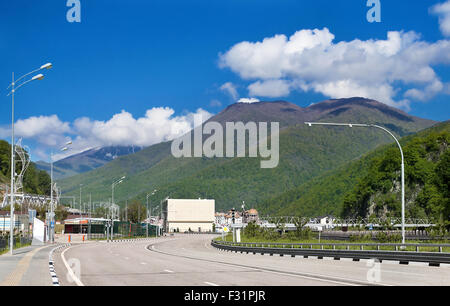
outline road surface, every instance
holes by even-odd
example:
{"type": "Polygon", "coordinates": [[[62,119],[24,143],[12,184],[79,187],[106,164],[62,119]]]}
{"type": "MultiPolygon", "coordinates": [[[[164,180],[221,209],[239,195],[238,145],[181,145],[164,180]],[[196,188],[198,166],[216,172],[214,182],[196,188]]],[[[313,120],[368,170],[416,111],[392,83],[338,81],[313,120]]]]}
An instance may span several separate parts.
{"type": "Polygon", "coordinates": [[[87,243],[73,246],[62,250],[55,254],[55,268],[61,285],[142,285],[149,286],[156,285],[195,286],[311,286],[372,285],[450,285],[450,266],[430,267],[424,264],[401,265],[396,262],[383,262],[378,269],[365,260],[360,261],[323,259],[277,256],[245,254],[220,251],[210,245],[212,235],[177,235],[170,237],[163,237],[144,241],[107,243],[103,242],[87,243]],[[73,282],[73,277],[67,277],[69,261],[73,263],[74,259],[79,262],[79,266],[74,266],[73,271],[79,270],[77,282],[73,282]]]}
{"type": "Polygon", "coordinates": [[[31,246],[15,249],[12,256],[8,253],[0,256],[0,286],[52,286],[52,279],[49,270],[49,252],[56,246],[52,245],[47,246],[31,246]]]}

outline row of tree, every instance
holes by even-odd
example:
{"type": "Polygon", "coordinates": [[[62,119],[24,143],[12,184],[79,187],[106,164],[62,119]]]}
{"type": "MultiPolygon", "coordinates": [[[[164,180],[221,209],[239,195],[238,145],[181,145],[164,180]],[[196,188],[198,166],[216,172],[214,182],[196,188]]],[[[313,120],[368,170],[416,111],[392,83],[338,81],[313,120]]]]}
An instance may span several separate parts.
{"type": "MultiPolygon", "coordinates": [[[[146,206],[142,204],[141,200],[134,199],[128,203],[125,207],[121,207],[120,214],[120,221],[129,221],[133,223],[139,223],[144,221],[147,217],[147,210],[146,206]]],[[[92,217],[105,218],[109,216],[108,208],[101,206],[96,208],[92,213],[92,217]]]]}

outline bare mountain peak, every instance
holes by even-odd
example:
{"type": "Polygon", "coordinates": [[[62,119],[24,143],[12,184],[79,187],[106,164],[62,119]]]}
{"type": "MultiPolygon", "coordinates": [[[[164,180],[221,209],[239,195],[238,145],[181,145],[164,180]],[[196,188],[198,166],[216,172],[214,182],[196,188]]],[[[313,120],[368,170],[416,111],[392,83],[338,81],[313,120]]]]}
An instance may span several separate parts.
{"type": "Polygon", "coordinates": [[[331,99],[316,103],[304,108],[290,102],[282,100],[274,101],[264,101],[252,103],[236,103],[229,106],[215,116],[210,119],[210,121],[224,122],[241,121],[245,122],[252,121],[279,121],[283,127],[302,123],[311,120],[330,119],[350,119],[355,122],[361,120],[381,123],[385,121],[394,120],[408,124],[410,123],[421,122],[422,128],[426,127],[435,122],[412,116],[401,110],[387,105],[378,101],[361,97],[350,97],[352,98],[335,99],[331,99]]]}

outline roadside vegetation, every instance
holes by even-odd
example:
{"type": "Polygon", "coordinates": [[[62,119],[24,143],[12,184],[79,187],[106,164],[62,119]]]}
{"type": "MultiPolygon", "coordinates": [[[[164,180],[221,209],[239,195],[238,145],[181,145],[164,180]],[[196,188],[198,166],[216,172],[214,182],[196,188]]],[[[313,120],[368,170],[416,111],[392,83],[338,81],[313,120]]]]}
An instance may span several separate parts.
{"type": "MultiPolygon", "coordinates": [[[[259,203],[258,210],[265,215],[278,215],[282,216],[299,215],[308,216],[329,215],[353,218],[369,218],[374,217],[385,218],[400,217],[401,212],[400,155],[396,144],[380,147],[358,159],[313,179],[289,191],[259,203]]],[[[450,228],[450,153],[448,149],[450,138],[450,122],[447,121],[415,134],[404,137],[400,141],[404,150],[405,162],[406,218],[414,218],[427,219],[438,225],[434,230],[437,236],[444,236],[450,228]]]]}
{"type": "MultiPolygon", "coordinates": [[[[241,243],[258,243],[260,247],[266,244],[285,244],[290,246],[290,244],[313,244],[307,247],[315,249],[333,249],[333,243],[336,249],[347,249],[347,245],[352,244],[375,244],[379,243],[390,244],[401,244],[401,234],[381,231],[375,236],[375,240],[371,235],[354,232],[348,241],[318,239],[317,234],[303,224],[297,224],[297,230],[285,232],[281,230],[282,225],[278,225],[277,228],[264,228],[252,222],[245,227],[241,233],[241,243]],[[321,243],[330,245],[313,245],[321,243]]],[[[450,244],[450,240],[429,240],[425,241],[417,240],[408,240],[407,244],[450,244]]],[[[419,247],[420,252],[434,252],[439,251],[439,247],[431,247],[419,247]]],[[[395,250],[395,246],[380,246],[379,250],[395,250]]],[[[233,238],[232,233],[224,237],[224,241],[232,242],[233,238]]],[[[377,250],[377,246],[364,246],[364,250],[377,250]]],[[[355,246],[349,245],[348,250],[360,250],[360,246],[355,246]]],[[[410,246],[406,247],[406,251],[416,251],[416,246],[410,246]]],[[[450,247],[441,248],[443,252],[450,252],[450,247]]],[[[222,241],[222,237],[219,237],[214,240],[222,241]]],[[[294,248],[300,248],[300,246],[294,246],[294,248]]],[[[282,245],[274,247],[283,247],[282,245]]]]}

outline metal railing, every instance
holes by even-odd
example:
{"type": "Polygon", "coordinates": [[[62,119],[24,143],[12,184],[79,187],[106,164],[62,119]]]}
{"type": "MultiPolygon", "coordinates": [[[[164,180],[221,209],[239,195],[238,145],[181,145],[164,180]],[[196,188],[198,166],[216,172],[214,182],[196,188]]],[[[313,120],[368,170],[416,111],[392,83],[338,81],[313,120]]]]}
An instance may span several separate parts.
{"type": "Polygon", "coordinates": [[[303,249],[316,249],[327,250],[325,249],[336,250],[342,249],[349,250],[382,250],[403,251],[408,250],[412,250],[412,252],[420,252],[420,248],[430,248],[434,250],[435,252],[444,253],[444,248],[450,255],[450,244],[433,244],[421,243],[417,244],[379,243],[281,243],[263,242],[259,243],[239,242],[241,243],[216,240],[215,243],[218,244],[236,246],[259,248],[281,248],[296,249],[294,248],[303,249]]]}
{"type": "Polygon", "coordinates": [[[419,262],[425,262],[437,267],[442,263],[450,264],[450,244],[406,244],[384,243],[285,243],[272,243],[268,242],[260,243],[252,243],[244,242],[238,243],[216,240],[212,240],[211,245],[221,250],[237,252],[243,252],[263,255],[268,254],[272,255],[277,254],[281,256],[288,255],[293,257],[298,256],[303,256],[306,258],[309,256],[317,256],[320,260],[324,257],[331,257],[337,260],[344,258],[351,258],[357,261],[361,259],[376,259],[380,261],[386,260],[399,261],[400,263],[419,262]]]}

